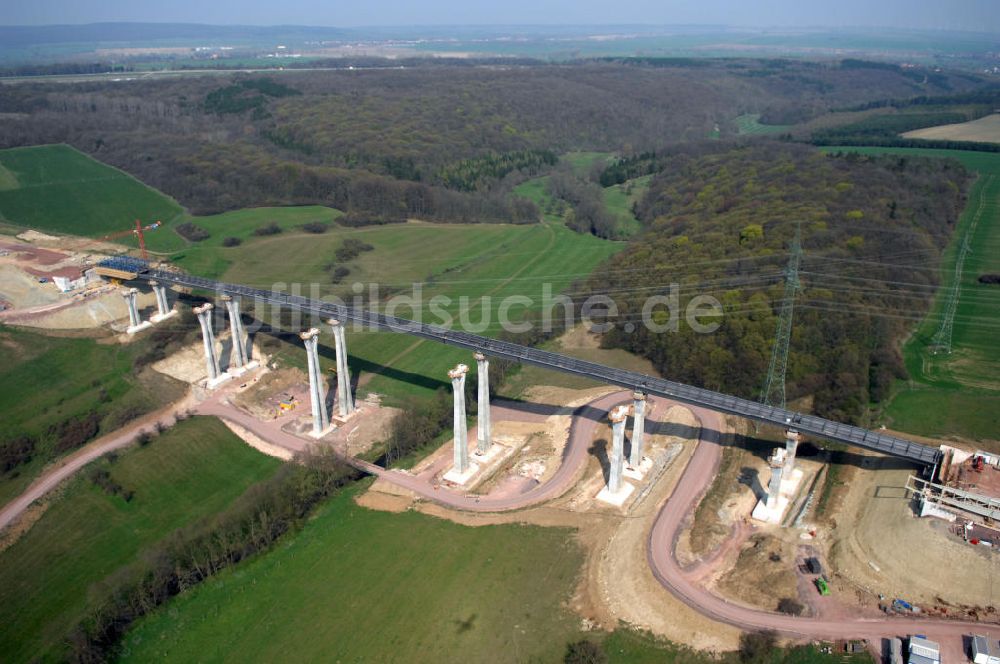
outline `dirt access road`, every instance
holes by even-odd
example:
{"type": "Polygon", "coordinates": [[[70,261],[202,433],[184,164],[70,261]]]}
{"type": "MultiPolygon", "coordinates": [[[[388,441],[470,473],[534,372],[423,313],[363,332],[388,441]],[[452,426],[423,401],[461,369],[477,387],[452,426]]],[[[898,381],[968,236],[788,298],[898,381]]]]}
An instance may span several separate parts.
{"type": "MultiPolygon", "coordinates": [[[[720,436],[725,427],[723,417],[709,410],[658,399],[657,411],[665,413],[671,406],[680,405],[692,411],[700,426],[700,440],[677,486],[658,511],[647,544],[647,559],[655,577],[665,588],[690,607],[713,620],[746,630],[770,629],[792,639],[820,639],[864,638],[877,645],[882,638],[921,633],[941,643],[945,661],[963,661],[965,656],[962,637],[971,633],[984,633],[1000,640],[1000,626],[942,620],[910,619],[899,617],[832,619],[794,617],[733,603],[700,586],[698,580],[704,571],[700,565],[688,570],[682,568],[676,559],[676,544],[682,530],[716,474],[721,457],[720,436]]],[[[501,512],[527,508],[560,496],[572,486],[588,460],[589,450],[597,429],[609,409],[632,398],[629,392],[621,391],[600,397],[575,410],[569,436],[560,468],[549,480],[519,495],[497,498],[453,493],[433,483],[425,476],[419,477],[352,459],[345,459],[356,467],[426,499],[450,508],[476,512],[501,512]]],[[[260,431],[260,421],[217,403],[202,412],[230,419],[267,439],[276,432],[260,431]]],[[[515,419],[537,417],[509,406],[496,412],[495,419],[515,419]]],[[[308,443],[281,431],[286,441],[270,439],[273,444],[294,446],[300,449],[308,443]]]]}
{"type": "Polygon", "coordinates": [[[135,421],[128,426],[98,439],[72,454],[56,462],[54,466],[46,470],[19,496],[3,507],[0,511],[0,530],[9,525],[28,509],[31,505],[88,464],[109,452],[120,449],[134,442],[140,431],[153,429],[158,424],[168,428],[176,422],[176,413],[184,411],[193,405],[193,398],[189,395],[179,401],[164,407],[135,421]]]}
{"type": "MultiPolygon", "coordinates": [[[[685,571],[676,559],[676,544],[682,529],[713,479],[721,458],[720,433],[725,429],[722,415],[702,408],[686,406],[694,414],[700,426],[700,440],[678,484],[656,514],[647,544],[647,560],[657,581],[683,602],[710,619],[746,630],[770,629],[793,639],[864,638],[877,644],[881,638],[921,633],[941,643],[945,661],[964,661],[963,634],[985,633],[996,639],[1000,638],[1000,626],[942,620],[908,619],[897,617],[840,619],[802,618],[783,615],[729,602],[697,584],[699,569],[685,571]]],[[[526,508],[562,495],[576,482],[578,474],[586,464],[595,432],[609,409],[632,398],[628,391],[620,391],[597,398],[575,410],[560,469],[547,481],[517,495],[496,498],[454,493],[427,479],[341,455],[345,462],[426,499],[451,508],[475,512],[502,512],[526,508]]],[[[136,425],[129,431],[77,456],[40,478],[25,494],[4,508],[0,525],[7,523],[36,499],[91,460],[110,449],[127,444],[140,426],[136,425]]],[[[225,402],[220,393],[194,407],[198,414],[213,415],[239,425],[268,442],[293,451],[302,451],[313,444],[257,419],[225,402]]],[[[497,419],[523,416],[515,407],[498,409],[497,419]]],[[[679,404],[665,399],[656,399],[659,413],[679,404]]],[[[532,413],[524,412],[523,417],[537,417],[532,413]]]]}

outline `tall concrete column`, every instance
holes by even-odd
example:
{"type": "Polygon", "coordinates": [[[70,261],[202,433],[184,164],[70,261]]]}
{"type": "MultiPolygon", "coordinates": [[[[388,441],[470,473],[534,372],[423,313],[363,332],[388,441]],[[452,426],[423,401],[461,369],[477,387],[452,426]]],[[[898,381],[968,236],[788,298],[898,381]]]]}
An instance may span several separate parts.
{"type": "Polygon", "coordinates": [[[784,469],[785,467],[785,472],[790,473],[794,467],[798,445],[800,437],[797,431],[789,429],[790,430],[786,430],[786,451],[784,469]]]}
{"type": "Polygon", "coordinates": [[[138,327],[141,323],[137,307],[137,298],[138,290],[134,288],[123,289],[122,293],[121,293],[126,302],[130,323],[129,327],[132,328],[138,327]]]}
{"type": "Polygon", "coordinates": [[[629,411],[628,407],[623,405],[617,407],[610,412],[609,417],[612,424],[612,448],[610,458],[610,468],[607,489],[612,494],[618,493],[622,486],[622,477],[624,461],[624,437],[626,422],[629,411]]]}
{"type": "Polygon", "coordinates": [[[165,286],[156,281],[149,281],[156,298],[159,316],[162,317],[167,315],[170,311],[165,286]]]}
{"type": "Polygon", "coordinates": [[[329,427],[329,418],[326,407],[318,356],[318,340],[319,330],[313,328],[300,334],[306,348],[309,379],[310,383],[310,397],[313,420],[313,434],[318,435],[329,427]]]}
{"type": "Polygon", "coordinates": [[[336,367],[338,384],[337,391],[339,413],[341,417],[346,417],[354,412],[355,408],[353,399],[346,347],[346,338],[344,326],[337,319],[331,319],[329,322],[333,329],[335,344],[336,367]]]}
{"type": "Polygon", "coordinates": [[[766,506],[768,510],[772,510],[777,509],[780,494],[780,490],[785,460],[784,455],[784,450],[777,448],[769,459],[769,464],[771,468],[771,476],[769,484],[766,506]]]}
{"type": "Polygon", "coordinates": [[[249,359],[246,352],[246,344],[245,335],[240,315],[240,300],[238,296],[223,295],[221,299],[225,302],[228,312],[234,353],[236,358],[236,368],[242,368],[248,363],[249,359]]]}
{"type": "Polygon", "coordinates": [[[454,470],[459,474],[465,473],[469,467],[469,462],[465,405],[465,379],[468,368],[465,364],[459,364],[447,374],[452,381],[454,400],[454,416],[453,420],[454,438],[454,470]]]}
{"type": "Polygon", "coordinates": [[[477,425],[478,429],[477,444],[477,452],[482,455],[487,453],[491,446],[491,414],[488,371],[489,367],[489,362],[481,352],[476,352],[474,356],[477,362],[477,425]]]}
{"type": "Polygon", "coordinates": [[[634,419],[629,462],[630,468],[638,468],[641,464],[642,460],[644,436],[644,426],[646,402],[647,396],[641,392],[633,392],[633,405],[634,419]]]}
{"type": "Polygon", "coordinates": [[[199,307],[195,307],[193,311],[198,317],[202,330],[207,372],[209,381],[213,381],[219,378],[220,372],[219,361],[215,345],[214,333],[211,324],[211,319],[213,307],[212,303],[207,303],[199,307]]]}

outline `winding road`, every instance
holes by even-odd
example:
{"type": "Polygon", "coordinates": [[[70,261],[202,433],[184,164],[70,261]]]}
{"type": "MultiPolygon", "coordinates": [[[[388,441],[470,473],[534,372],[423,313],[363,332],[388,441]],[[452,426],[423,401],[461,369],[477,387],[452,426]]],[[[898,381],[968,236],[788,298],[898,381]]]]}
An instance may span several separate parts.
{"type": "MultiPolygon", "coordinates": [[[[647,559],[653,575],[665,589],[696,611],[713,620],[747,630],[769,629],[795,639],[863,638],[877,644],[881,638],[920,633],[941,643],[945,661],[964,661],[962,636],[976,632],[1000,639],[1000,626],[958,621],[893,617],[838,619],[793,617],[727,601],[698,584],[698,572],[681,568],[675,554],[677,541],[696,505],[707,490],[717,472],[721,458],[720,434],[725,430],[724,416],[713,411],[657,397],[655,413],[664,413],[675,404],[690,409],[701,427],[697,446],[671,495],[663,502],[652,525],[647,543],[647,559]]],[[[423,498],[451,508],[474,512],[504,512],[527,508],[561,496],[575,484],[586,467],[595,435],[606,413],[617,404],[631,402],[630,391],[618,391],[597,398],[573,411],[570,431],[559,468],[546,482],[535,485],[520,494],[495,497],[457,493],[434,482],[427,474],[418,475],[384,468],[340,453],[342,459],[353,466],[423,498]]],[[[36,480],[26,493],[0,510],[0,527],[9,523],[39,497],[101,453],[127,444],[143,422],[74,457],[36,480]]],[[[303,451],[313,443],[283,431],[277,422],[264,422],[228,403],[223,390],[192,408],[195,413],[218,417],[241,426],[269,443],[294,451],[303,451]]],[[[494,421],[538,419],[539,415],[520,410],[514,405],[494,406],[494,421]]]]}

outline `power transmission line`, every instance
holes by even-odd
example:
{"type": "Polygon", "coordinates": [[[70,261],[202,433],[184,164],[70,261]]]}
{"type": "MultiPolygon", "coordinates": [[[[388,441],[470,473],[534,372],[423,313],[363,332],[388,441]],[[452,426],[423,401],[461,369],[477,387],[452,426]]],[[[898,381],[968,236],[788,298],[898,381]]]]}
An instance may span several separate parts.
{"type": "Polygon", "coordinates": [[[785,409],[786,401],[785,381],[795,296],[801,286],[798,275],[801,258],[801,224],[796,227],[795,235],[791,247],[789,262],[786,268],[786,277],[785,290],[775,336],[775,340],[766,380],[760,399],[761,403],[785,409]]]}

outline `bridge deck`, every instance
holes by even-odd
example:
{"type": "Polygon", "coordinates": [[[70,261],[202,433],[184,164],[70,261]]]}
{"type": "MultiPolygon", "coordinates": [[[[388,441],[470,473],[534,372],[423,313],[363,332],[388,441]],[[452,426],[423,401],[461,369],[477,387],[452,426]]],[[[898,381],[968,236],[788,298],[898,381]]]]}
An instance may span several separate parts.
{"type": "Polygon", "coordinates": [[[147,268],[137,278],[252,298],[267,303],[340,320],[363,323],[367,328],[404,333],[503,358],[594,379],[609,384],[628,388],[764,423],[797,430],[802,433],[828,440],[852,445],[928,465],[937,464],[941,453],[938,449],[882,433],[744,399],[705,389],[629,371],[621,370],[539,349],[381,314],[374,312],[236,284],[231,284],[171,271],[147,268]]]}

